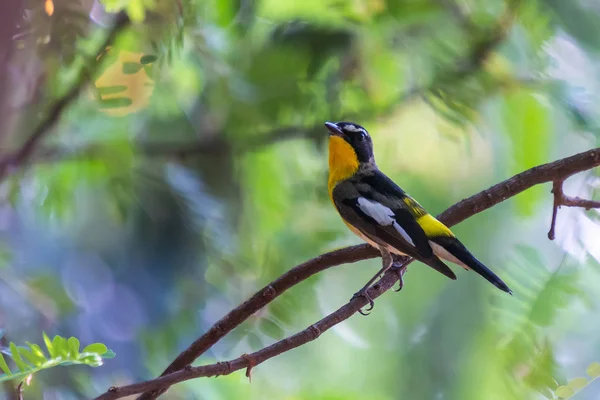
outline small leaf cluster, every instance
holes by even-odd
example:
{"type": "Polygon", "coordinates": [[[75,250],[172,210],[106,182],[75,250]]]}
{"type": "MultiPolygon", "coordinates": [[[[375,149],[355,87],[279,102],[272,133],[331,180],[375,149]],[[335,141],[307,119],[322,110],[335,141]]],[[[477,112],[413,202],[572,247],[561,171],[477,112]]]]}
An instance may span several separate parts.
{"type": "Polygon", "coordinates": [[[5,373],[0,376],[0,382],[18,379],[22,380],[39,371],[61,365],[62,366],[82,364],[94,367],[102,366],[104,359],[114,358],[115,353],[110,350],[103,343],[97,343],[91,344],[80,350],[80,342],[76,337],[65,338],[57,335],[51,340],[46,333],[43,333],[43,338],[48,356],[39,345],[28,342],[26,346],[18,346],[14,343],[10,342],[8,348],[3,348],[0,354],[0,369],[5,373]],[[12,359],[18,370],[18,371],[11,370],[5,358],[2,353],[12,359]]]}
{"type": "Polygon", "coordinates": [[[572,397],[577,393],[589,385],[593,382],[600,377],[600,362],[595,362],[588,366],[586,373],[593,379],[588,380],[586,377],[578,377],[573,379],[566,385],[559,386],[556,390],[555,393],[556,396],[561,399],[568,399],[572,397]]]}

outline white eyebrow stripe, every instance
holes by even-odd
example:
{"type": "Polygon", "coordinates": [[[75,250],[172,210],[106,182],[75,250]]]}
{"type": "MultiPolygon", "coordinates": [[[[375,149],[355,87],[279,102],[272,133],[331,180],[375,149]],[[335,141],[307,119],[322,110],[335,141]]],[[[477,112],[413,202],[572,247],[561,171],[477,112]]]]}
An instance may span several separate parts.
{"type": "Polygon", "coordinates": [[[353,132],[366,132],[364,129],[357,127],[356,126],[351,124],[348,124],[344,126],[344,129],[353,132]]]}
{"type": "Polygon", "coordinates": [[[396,230],[407,242],[413,246],[415,246],[413,240],[408,234],[398,223],[394,218],[395,214],[391,209],[377,202],[371,201],[363,197],[359,197],[357,201],[359,208],[367,215],[374,219],[380,226],[393,226],[396,230]]]}

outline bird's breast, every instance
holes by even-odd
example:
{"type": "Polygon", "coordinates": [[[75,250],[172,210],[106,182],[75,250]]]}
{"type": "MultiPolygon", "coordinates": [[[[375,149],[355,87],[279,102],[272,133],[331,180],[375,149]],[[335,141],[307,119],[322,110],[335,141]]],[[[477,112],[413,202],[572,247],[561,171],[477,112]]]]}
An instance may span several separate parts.
{"type": "Polygon", "coordinates": [[[359,170],[359,162],[355,151],[350,144],[340,137],[336,136],[331,136],[329,140],[329,170],[328,187],[330,198],[332,195],[333,190],[338,183],[351,177],[359,170]]]}

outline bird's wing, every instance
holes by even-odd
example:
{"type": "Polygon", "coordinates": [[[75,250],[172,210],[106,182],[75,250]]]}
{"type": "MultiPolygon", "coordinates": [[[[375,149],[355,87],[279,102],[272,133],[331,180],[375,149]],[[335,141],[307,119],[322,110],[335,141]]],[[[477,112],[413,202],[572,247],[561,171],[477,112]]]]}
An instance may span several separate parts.
{"type": "Polygon", "coordinates": [[[413,198],[408,195],[401,189],[388,177],[379,171],[378,171],[365,180],[371,187],[381,188],[382,193],[392,193],[395,197],[399,198],[403,206],[417,222],[425,234],[428,239],[439,237],[455,237],[451,230],[429,213],[413,198]]]}
{"type": "Polygon", "coordinates": [[[401,189],[382,173],[376,171],[374,174],[362,177],[359,182],[354,183],[353,196],[343,195],[336,196],[334,189],[334,201],[337,208],[343,218],[367,237],[380,244],[386,244],[402,252],[417,258],[426,259],[432,257],[433,252],[426,234],[411,212],[408,205],[404,200],[407,196],[401,189]]]}

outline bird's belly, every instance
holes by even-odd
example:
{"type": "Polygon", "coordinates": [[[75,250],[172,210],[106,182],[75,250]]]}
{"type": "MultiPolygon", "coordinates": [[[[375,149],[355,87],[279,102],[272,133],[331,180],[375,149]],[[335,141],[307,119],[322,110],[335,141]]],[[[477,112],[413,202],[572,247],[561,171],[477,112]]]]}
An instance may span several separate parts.
{"type": "MultiPolygon", "coordinates": [[[[375,248],[379,249],[381,245],[374,241],[369,238],[357,229],[351,225],[344,221],[351,231],[354,233],[363,240],[375,248]]],[[[405,256],[408,254],[403,253],[392,247],[388,245],[384,247],[386,247],[388,251],[392,253],[398,255],[405,256]]]]}
{"type": "Polygon", "coordinates": [[[429,243],[435,255],[440,258],[449,261],[458,265],[466,269],[467,270],[471,269],[441,246],[436,243],[429,241],[429,243]]]}

